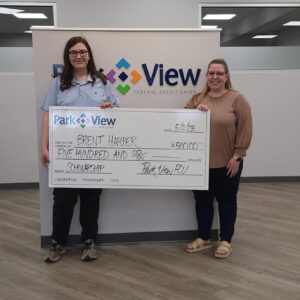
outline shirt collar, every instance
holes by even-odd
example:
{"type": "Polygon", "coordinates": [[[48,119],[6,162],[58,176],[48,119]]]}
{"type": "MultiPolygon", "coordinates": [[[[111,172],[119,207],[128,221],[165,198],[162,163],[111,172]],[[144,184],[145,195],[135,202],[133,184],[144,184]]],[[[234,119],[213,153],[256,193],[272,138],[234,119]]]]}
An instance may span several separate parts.
{"type": "MultiPolygon", "coordinates": [[[[90,74],[89,74],[85,83],[81,83],[82,84],[86,84],[86,83],[93,82],[93,80],[90,74]]],[[[77,84],[81,85],[80,84],[80,82],[78,81],[74,78],[72,80],[72,84],[76,85],[77,84]]],[[[99,78],[96,78],[96,82],[98,79],[99,78]]]]}

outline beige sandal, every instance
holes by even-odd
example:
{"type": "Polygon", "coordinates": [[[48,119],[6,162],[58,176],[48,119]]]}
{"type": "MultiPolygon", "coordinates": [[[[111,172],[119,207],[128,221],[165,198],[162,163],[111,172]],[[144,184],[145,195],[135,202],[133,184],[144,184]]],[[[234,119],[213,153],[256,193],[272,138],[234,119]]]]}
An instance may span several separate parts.
{"type": "Polygon", "coordinates": [[[201,239],[202,238],[198,238],[196,239],[190,243],[187,244],[185,250],[186,251],[190,253],[193,253],[203,251],[208,249],[212,247],[212,242],[210,240],[206,241],[201,239]]]}
{"type": "Polygon", "coordinates": [[[221,241],[215,252],[215,257],[218,258],[224,258],[228,257],[231,253],[233,249],[230,243],[229,243],[225,241],[221,241]]]}

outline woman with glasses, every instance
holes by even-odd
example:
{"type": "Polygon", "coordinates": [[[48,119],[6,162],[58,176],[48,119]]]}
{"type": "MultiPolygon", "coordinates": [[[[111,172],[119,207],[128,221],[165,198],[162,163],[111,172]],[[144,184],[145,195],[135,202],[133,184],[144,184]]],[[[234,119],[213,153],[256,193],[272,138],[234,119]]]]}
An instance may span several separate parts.
{"type": "MultiPolygon", "coordinates": [[[[112,86],[103,74],[97,71],[91,49],[87,41],[82,37],[72,37],[65,45],[63,57],[64,61],[64,67],[61,76],[55,78],[52,83],[42,102],[41,106],[43,113],[41,141],[42,145],[41,150],[41,159],[44,166],[48,168],[49,160],[48,144],[49,132],[48,126],[49,122],[49,106],[80,106],[106,108],[111,108],[119,105],[119,101],[112,86]]],[[[61,188],[54,188],[53,193],[54,204],[53,205],[53,221],[52,241],[48,255],[43,259],[47,262],[57,262],[65,252],[64,246],[67,240],[73,214],[74,207],[79,197],[80,199],[80,222],[82,229],[82,235],[83,245],[81,259],[84,261],[89,261],[97,258],[97,254],[95,246],[95,241],[98,229],[99,204],[101,189],[61,188]]]]}
{"type": "Polygon", "coordinates": [[[186,108],[204,111],[210,110],[211,114],[210,137],[209,185],[209,190],[193,190],[196,203],[196,214],[198,225],[198,237],[193,241],[187,244],[185,250],[190,253],[198,252],[212,247],[211,235],[211,231],[214,213],[213,201],[215,197],[218,203],[220,227],[220,241],[214,255],[218,258],[224,258],[228,257],[233,249],[231,243],[233,235],[237,212],[237,194],[241,175],[243,167],[243,160],[249,147],[252,135],[252,121],[250,105],[242,94],[232,88],[229,71],[227,64],[223,59],[214,59],[209,63],[207,73],[207,81],[204,90],[195,96],[187,103],[186,108]]]}

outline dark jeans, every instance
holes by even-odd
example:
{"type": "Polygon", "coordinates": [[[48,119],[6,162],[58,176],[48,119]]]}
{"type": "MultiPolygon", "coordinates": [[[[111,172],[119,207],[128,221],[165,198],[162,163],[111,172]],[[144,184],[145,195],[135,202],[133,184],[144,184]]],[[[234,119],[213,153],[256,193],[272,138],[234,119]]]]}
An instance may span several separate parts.
{"type": "Polygon", "coordinates": [[[218,205],[220,225],[220,239],[230,243],[234,233],[234,229],[237,213],[237,194],[239,186],[240,178],[243,167],[243,161],[241,161],[238,173],[233,177],[228,177],[226,167],[222,168],[214,168],[209,170],[209,191],[204,190],[202,191],[197,190],[193,191],[196,202],[196,214],[198,225],[198,236],[204,240],[210,239],[211,235],[211,231],[214,214],[213,200],[216,198],[218,205]]]}
{"type": "Polygon", "coordinates": [[[98,230],[99,202],[102,189],[85,189],[63,188],[55,188],[53,192],[53,197],[54,201],[53,208],[53,227],[52,238],[62,245],[66,243],[68,236],[72,219],[75,204],[77,203],[78,198],[80,198],[80,222],[82,229],[81,235],[83,241],[91,238],[95,240],[98,230]]]}

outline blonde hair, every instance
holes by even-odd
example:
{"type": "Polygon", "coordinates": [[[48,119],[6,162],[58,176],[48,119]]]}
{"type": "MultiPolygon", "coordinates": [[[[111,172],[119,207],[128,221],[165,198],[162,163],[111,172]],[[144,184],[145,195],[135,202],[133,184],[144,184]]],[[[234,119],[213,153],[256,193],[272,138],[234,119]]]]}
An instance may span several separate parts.
{"type": "MultiPolygon", "coordinates": [[[[225,74],[227,74],[228,78],[226,82],[225,83],[225,89],[229,90],[233,90],[232,84],[231,83],[229,69],[227,64],[225,60],[220,58],[215,58],[217,59],[213,59],[208,65],[207,70],[208,71],[211,65],[214,64],[219,64],[223,66],[224,68],[225,74]]],[[[193,96],[193,102],[195,106],[198,106],[204,99],[207,95],[209,93],[210,89],[207,83],[207,81],[204,88],[200,93],[199,93],[193,96]]]]}

